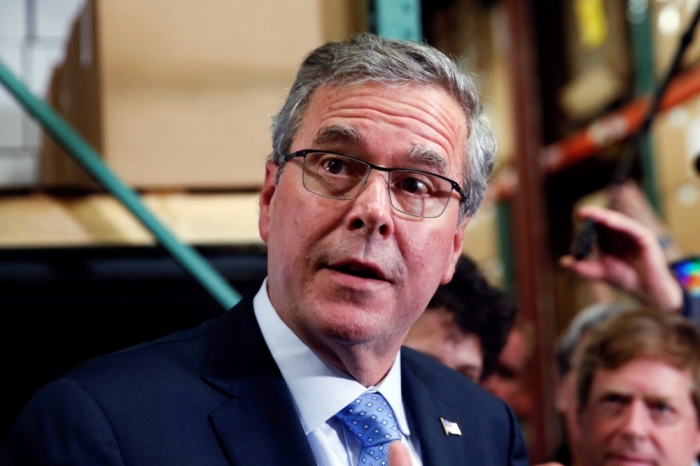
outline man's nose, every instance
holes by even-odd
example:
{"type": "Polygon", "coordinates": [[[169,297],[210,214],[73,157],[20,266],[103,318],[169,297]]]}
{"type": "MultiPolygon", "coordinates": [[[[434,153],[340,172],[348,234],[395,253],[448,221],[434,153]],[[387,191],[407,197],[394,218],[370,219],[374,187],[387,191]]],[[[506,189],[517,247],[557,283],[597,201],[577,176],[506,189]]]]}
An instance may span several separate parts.
{"type": "Polygon", "coordinates": [[[630,404],[623,414],[622,425],[622,432],[626,437],[638,439],[643,438],[647,435],[650,426],[651,420],[649,411],[646,405],[640,400],[634,400],[630,404]]]}
{"type": "Polygon", "coordinates": [[[351,201],[353,204],[348,217],[348,227],[352,230],[358,230],[365,229],[368,234],[378,233],[384,237],[389,236],[393,232],[394,226],[393,208],[389,197],[388,182],[388,176],[381,172],[375,170],[370,173],[367,181],[355,199],[351,201]]]}

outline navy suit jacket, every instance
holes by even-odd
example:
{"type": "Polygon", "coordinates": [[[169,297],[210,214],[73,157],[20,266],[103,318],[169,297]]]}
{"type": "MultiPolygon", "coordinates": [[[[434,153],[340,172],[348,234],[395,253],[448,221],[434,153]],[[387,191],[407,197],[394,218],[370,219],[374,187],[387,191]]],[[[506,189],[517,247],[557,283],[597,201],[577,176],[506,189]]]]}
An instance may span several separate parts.
{"type": "MultiPolygon", "coordinates": [[[[227,314],[192,329],[178,332],[158,340],[83,363],[41,389],[27,405],[0,449],[0,465],[69,465],[230,465],[243,466],[316,464],[298,417],[289,391],[266,345],[253,312],[252,299],[247,296],[227,314]]],[[[446,466],[451,465],[527,465],[527,457],[516,419],[507,406],[457,373],[414,351],[402,349],[402,387],[405,406],[414,432],[419,436],[424,465],[446,466]],[[445,435],[439,417],[458,423],[463,436],[445,435]]]]}

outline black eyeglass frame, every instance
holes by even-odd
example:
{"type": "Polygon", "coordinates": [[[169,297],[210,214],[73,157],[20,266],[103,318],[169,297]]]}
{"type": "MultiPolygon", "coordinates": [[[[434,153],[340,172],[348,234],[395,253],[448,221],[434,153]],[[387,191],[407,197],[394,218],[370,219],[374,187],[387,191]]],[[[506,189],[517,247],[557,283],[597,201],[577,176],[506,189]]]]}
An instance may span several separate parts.
{"type": "MultiPolygon", "coordinates": [[[[280,164],[288,162],[295,158],[302,157],[312,153],[324,153],[342,156],[366,165],[370,167],[370,171],[364,181],[363,185],[355,196],[344,200],[353,200],[361,191],[369,176],[372,169],[391,174],[391,172],[399,170],[406,172],[412,172],[437,177],[450,183],[451,187],[459,194],[461,203],[467,203],[467,198],[459,184],[453,180],[442,175],[426,171],[407,168],[392,168],[382,167],[350,155],[334,151],[318,149],[304,149],[285,155],[280,158],[280,164]]],[[[343,200],[342,198],[335,198],[327,196],[314,192],[314,194],[335,199],[343,200]]],[[[443,211],[435,217],[439,217],[444,211],[443,207],[443,211]]],[[[416,215],[404,212],[409,215],[416,216],[416,215]]],[[[445,209],[447,204],[446,202],[445,209]]]]}

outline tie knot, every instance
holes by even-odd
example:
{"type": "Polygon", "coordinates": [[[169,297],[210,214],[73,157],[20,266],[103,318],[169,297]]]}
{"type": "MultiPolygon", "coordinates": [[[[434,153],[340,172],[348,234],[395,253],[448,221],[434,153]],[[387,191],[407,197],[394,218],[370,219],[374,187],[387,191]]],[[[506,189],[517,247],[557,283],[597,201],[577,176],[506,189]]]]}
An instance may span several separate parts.
{"type": "Polygon", "coordinates": [[[384,444],[394,440],[400,440],[401,436],[395,416],[392,409],[386,399],[379,392],[369,393],[365,392],[354,401],[340,411],[336,415],[349,429],[353,434],[357,436],[365,448],[384,444]]]}

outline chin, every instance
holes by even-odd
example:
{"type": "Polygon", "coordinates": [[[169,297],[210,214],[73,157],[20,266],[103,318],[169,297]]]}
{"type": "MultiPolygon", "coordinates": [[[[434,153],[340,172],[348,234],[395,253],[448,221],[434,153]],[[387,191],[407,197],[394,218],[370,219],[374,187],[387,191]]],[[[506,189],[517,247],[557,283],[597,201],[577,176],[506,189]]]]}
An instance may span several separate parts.
{"type": "MultiPolygon", "coordinates": [[[[352,345],[383,341],[391,342],[393,336],[401,333],[402,328],[397,324],[396,320],[386,315],[379,315],[361,310],[346,309],[336,310],[323,316],[323,320],[317,322],[317,332],[327,338],[343,345],[352,345]]],[[[399,337],[403,340],[403,334],[399,337]]]]}
{"type": "Polygon", "coordinates": [[[336,341],[348,344],[359,343],[370,341],[378,336],[378,323],[376,318],[361,311],[355,312],[345,310],[331,312],[324,321],[320,322],[319,332],[326,337],[336,341]]]}

